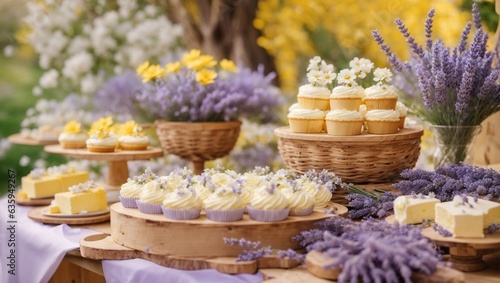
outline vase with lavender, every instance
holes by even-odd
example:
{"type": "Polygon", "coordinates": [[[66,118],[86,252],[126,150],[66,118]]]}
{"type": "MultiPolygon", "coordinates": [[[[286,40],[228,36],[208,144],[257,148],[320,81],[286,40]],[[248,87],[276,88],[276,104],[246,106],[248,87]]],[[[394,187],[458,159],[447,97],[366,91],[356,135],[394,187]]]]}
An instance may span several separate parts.
{"type": "Polygon", "coordinates": [[[376,30],[372,31],[375,40],[387,57],[397,76],[394,86],[411,98],[412,105],[410,109],[428,123],[436,142],[436,152],[434,158],[434,164],[436,168],[449,164],[454,164],[467,161],[470,156],[471,144],[481,129],[481,124],[487,117],[500,110],[500,88],[499,81],[500,64],[494,64],[495,56],[499,56],[493,51],[487,51],[488,33],[483,30],[477,4],[474,4],[472,10],[473,23],[469,22],[464,29],[458,45],[452,48],[447,46],[439,39],[433,40],[432,35],[433,18],[435,13],[433,8],[428,14],[425,24],[425,46],[418,44],[407,29],[402,20],[396,19],[396,25],[404,37],[410,49],[410,57],[409,61],[403,61],[395,55],[384,41],[380,33],[376,30]],[[473,27],[475,31],[472,40],[468,44],[468,39],[473,27]]]}

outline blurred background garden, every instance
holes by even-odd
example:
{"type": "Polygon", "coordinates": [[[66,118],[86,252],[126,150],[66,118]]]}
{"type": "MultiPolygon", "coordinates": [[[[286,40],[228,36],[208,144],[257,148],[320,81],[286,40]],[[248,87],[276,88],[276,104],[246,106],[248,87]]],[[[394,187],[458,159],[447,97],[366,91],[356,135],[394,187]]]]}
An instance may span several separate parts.
{"type": "MultiPolygon", "coordinates": [[[[274,169],[285,167],[276,147],[273,129],[287,124],[286,115],[288,108],[294,101],[299,86],[307,82],[305,74],[309,59],[318,55],[339,70],[347,67],[351,58],[360,57],[372,60],[378,67],[389,67],[386,57],[372,37],[371,31],[377,29],[399,57],[408,59],[409,50],[393,21],[400,17],[420,44],[425,41],[424,24],[429,9],[435,8],[434,31],[433,37],[442,39],[448,46],[455,46],[459,41],[463,28],[471,18],[472,0],[393,0],[389,1],[273,0],[196,1],[162,0],[0,0],[0,9],[3,15],[0,19],[0,147],[0,184],[7,184],[7,169],[16,170],[18,181],[34,168],[56,165],[71,161],[65,157],[44,153],[43,147],[12,144],[6,139],[10,135],[51,123],[55,126],[61,126],[70,119],[76,119],[87,125],[98,117],[112,115],[121,122],[132,118],[143,123],[153,123],[138,111],[140,102],[134,99],[132,78],[135,68],[145,61],[164,63],[193,48],[212,55],[218,60],[225,58],[233,60],[239,67],[262,71],[270,81],[260,85],[256,81],[251,83],[279,95],[280,100],[261,99],[259,107],[269,107],[270,117],[245,120],[235,149],[225,158],[211,162],[207,166],[222,165],[240,172],[258,166],[268,166],[274,169]]],[[[172,154],[152,161],[129,163],[132,175],[148,166],[158,173],[165,173],[188,163],[172,154]]],[[[484,29],[490,33],[489,49],[494,48],[498,18],[493,1],[480,1],[479,5],[484,29]]],[[[105,175],[106,166],[96,161],[72,160],[76,166],[89,169],[97,179],[105,175]]],[[[407,106],[411,109],[411,96],[401,95],[407,106]]],[[[6,193],[6,185],[0,187],[0,196],[6,193]]],[[[426,154],[425,136],[421,151],[426,154]]],[[[419,165],[425,167],[425,155],[419,165]]]]}

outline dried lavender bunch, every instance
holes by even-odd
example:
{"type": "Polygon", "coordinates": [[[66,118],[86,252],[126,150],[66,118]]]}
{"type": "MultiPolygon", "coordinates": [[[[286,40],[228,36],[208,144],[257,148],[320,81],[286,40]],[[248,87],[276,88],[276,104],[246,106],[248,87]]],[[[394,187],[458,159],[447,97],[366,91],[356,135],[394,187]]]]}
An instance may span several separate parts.
{"type": "Polygon", "coordinates": [[[500,197],[500,174],[496,170],[460,163],[462,164],[454,164],[439,168],[434,171],[427,171],[420,169],[407,169],[402,172],[401,176],[404,180],[392,185],[401,191],[403,195],[418,194],[423,194],[427,195],[432,192],[441,202],[452,201],[455,195],[466,194],[473,196],[478,195],[486,199],[493,197],[500,197]]]}
{"type": "Polygon", "coordinates": [[[410,61],[402,62],[389,48],[378,31],[372,31],[375,40],[385,54],[396,73],[395,86],[405,93],[414,98],[413,110],[425,120],[435,125],[460,126],[473,126],[478,125],[490,115],[500,110],[500,86],[497,82],[500,71],[500,64],[494,65],[495,51],[487,52],[488,33],[483,30],[477,4],[475,2],[472,10],[473,23],[468,22],[463,31],[459,44],[452,48],[448,47],[439,39],[432,41],[432,31],[434,12],[433,8],[429,13],[425,23],[426,45],[422,46],[417,43],[401,20],[397,19],[396,24],[408,44],[410,51],[410,61]],[[467,44],[473,25],[475,29],[471,42],[467,44]],[[410,86],[418,86],[416,96],[407,91],[415,91],[410,86]]]}
{"type": "Polygon", "coordinates": [[[244,250],[242,254],[237,257],[236,262],[245,261],[251,261],[256,260],[263,257],[263,256],[272,254],[272,250],[270,246],[262,248],[259,248],[261,244],[259,241],[255,242],[247,240],[243,238],[239,239],[235,238],[224,238],[224,243],[228,244],[232,246],[237,246],[253,248],[253,250],[244,250]]]}
{"type": "Polygon", "coordinates": [[[411,278],[412,272],[422,272],[426,274],[433,274],[439,262],[439,255],[433,248],[432,243],[422,236],[420,228],[409,225],[392,225],[382,221],[372,219],[357,223],[341,217],[333,217],[324,221],[319,225],[324,227],[321,240],[316,239],[317,233],[308,233],[302,232],[298,237],[302,243],[311,243],[306,246],[307,251],[315,250],[332,258],[333,262],[327,268],[342,268],[337,282],[412,282],[411,278]],[[313,239],[308,238],[313,235],[313,239]]]}
{"type": "Polygon", "coordinates": [[[370,192],[362,188],[349,184],[344,184],[343,187],[350,193],[345,197],[349,202],[348,206],[349,210],[348,217],[352,219],[382,218],[383,218],[391,214],[393,209],[393,200],[399,196],[391,192],[387,192],[379,190],[375,190],[374,192],[370,192]]]}
{"type": "Polygon", "coordinates": [[[315,169],[311,169],[304,173],[304,176],[308,178],[310,180],[319,184],[323,185],[332,192],[334,192],[335,191],[337,186],[341,186],[343,184],[340,177],[336,176],[334,172],[330,172],[324,169],[320,171],[316,171],[315,169]]]}

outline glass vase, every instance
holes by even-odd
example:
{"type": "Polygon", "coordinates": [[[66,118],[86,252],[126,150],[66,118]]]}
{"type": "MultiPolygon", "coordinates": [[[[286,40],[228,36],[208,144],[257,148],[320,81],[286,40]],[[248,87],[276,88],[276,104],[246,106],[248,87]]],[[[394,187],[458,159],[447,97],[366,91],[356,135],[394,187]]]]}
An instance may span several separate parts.
{"type": "Polygon", "coordinates": [[[429,128],[433,135],[436,148],[433,157],[434,158],[433,162],[435,168],[441,167],[452,164],[458,164],[462,162],[467,163],[470,159],[472,154],[471,150],[474,139],[481,132],[481,125],[473,126],[452,126],[430,125],[429,128]]]}

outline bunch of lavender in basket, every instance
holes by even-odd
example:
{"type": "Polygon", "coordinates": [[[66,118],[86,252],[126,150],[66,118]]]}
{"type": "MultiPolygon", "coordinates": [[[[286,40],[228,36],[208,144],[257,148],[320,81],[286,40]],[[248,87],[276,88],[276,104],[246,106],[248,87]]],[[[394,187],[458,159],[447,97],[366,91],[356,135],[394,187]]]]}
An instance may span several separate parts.
{"type": "Polygon", "coordinates": [[[415,272],[421,272],[429,275],[433,273],[439,263],[439,255],[430,242],[422,236],[420,228],[409,225],[390,224],[386,222],[371,219],[359,223],[340,217],[333,217],[319,223],[320,228],[302,232],[296,239],[300,241],[307,251],[319,251],[333,260],[327,267],[341,269],[337,282],[412,282],[411,276],[415,272]]]}
{"type": "Polygon", "coordinates": [[[468,146],[478,131],[477,126],[489,116],[500,110],[500,86],[498,82],[500,70],[500,64],[494,65],[495,51],[487,51],[488,33],[483,30],[477,4],[473,4],[473,23],[469,22],[464,29],[458,45],[452,48],[448,47],[440,39],[432,40],[432,31],[434,10],[430,11],[425,22],[425,45],[418,44],[400,19],[395,19],[398,28],[406,40],[410,49],[410,60],[404,62],[397,57],[386,44],[378,31],[372,31],[375,40],[386,55],[396,74],[395,87],[412,99],[412,111],[435,127],[431,127],[438,143],[442,145],[442,159],[434,163],[440,166],[449,163],[458,163],[467,157],[468,146]],[[474,25],[475,32],[469,45],[467,42],[474,25]]]}

